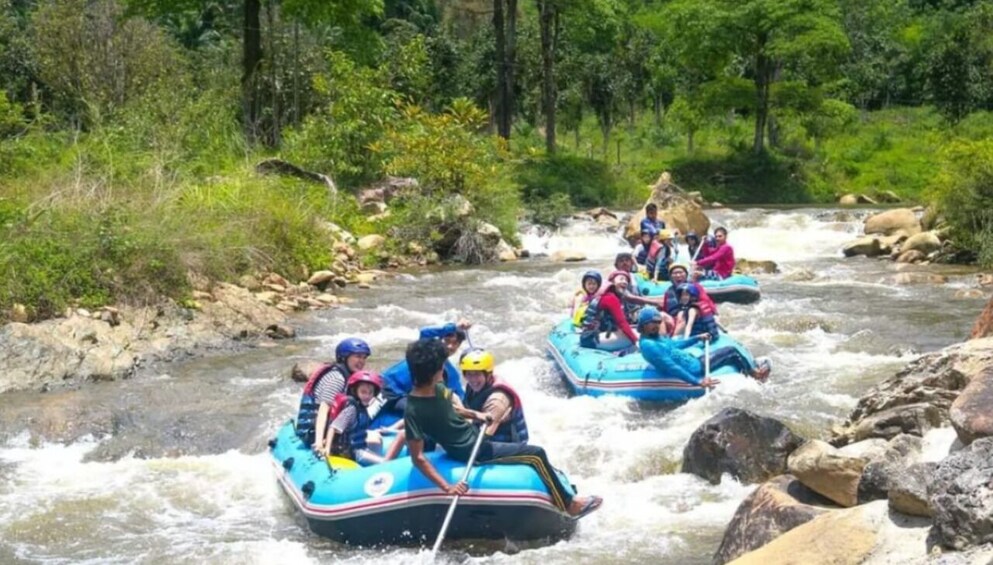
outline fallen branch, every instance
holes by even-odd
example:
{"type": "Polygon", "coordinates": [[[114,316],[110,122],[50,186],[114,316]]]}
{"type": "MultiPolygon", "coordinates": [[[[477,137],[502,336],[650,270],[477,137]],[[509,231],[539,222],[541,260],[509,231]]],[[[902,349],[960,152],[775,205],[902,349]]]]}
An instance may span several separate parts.
{"type": "Polygon", "coordinates": [[[296,165],[280,159],[267,159],[258,163],[255,168],[257,173],[264,174],[275,174],[292,176],[306,180],[323,184],[327,187],[330,197],[335,197],[338,191],[335,182],[328,176],[323,174],[305,170],[296,165]]]}

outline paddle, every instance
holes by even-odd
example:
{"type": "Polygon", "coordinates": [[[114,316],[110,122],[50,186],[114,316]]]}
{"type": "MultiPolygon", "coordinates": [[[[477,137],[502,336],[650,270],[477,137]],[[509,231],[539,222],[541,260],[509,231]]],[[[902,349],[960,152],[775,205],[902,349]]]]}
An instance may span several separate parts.
{"type": "MultiPolygon", "coordinates": [[[[456,495],[449,506],[447,513],[433,547],[431,554],[431,560],[433,561],[439,548],[443,541],[461,495],[456,495]]],[[[480,426],[478,436],[460,482],[466,482],[468,478],[476,458],[482,442],[485,437],[485,422],[480,426]]]]}

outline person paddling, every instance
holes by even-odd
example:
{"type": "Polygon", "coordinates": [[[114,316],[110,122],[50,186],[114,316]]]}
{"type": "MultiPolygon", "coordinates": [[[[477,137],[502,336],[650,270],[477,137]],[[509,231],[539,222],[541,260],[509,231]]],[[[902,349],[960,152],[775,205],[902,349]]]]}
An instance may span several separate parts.
{"type": "MultiPolygon", "coordinates": [[[[683,350],[705,341],[711,340],[712,336],[707,333],[688,338],[671,338],[660,331],[663,316],[655,307],[645,307],[639,314],[638,326],[641,333],[640,344],[641,352],[645,359],[666,377],[677,378],[694,385],[708,387],[718,384],[715,378],[708,381],[705,375],[704,364],[699,359],[683,350]]],[[[711,370],[725,365],[733,367],[736,371],[761,381],[767,380],[771,368],[767,359],[758,365],[753,363],[735,348],[728,346],[714,349],[709,357],[711,370]]]]}
{"type": "MultiPolygon", "coordinates": [[[[444,347],[439,341],[422,339],[408,345],[405,359],[413,377],[414,387],[408,396],[404,418],[407,445],[414,466],[442,491],[450,495],[464,495],[470,489],[465,482],[450,484],[438,471],[424,453],[424,440],[431,439],[444,448],[450,458],[463,462],[468,462],[480,432],[469,420],[474,420],[492,424],[492,419],[488,414],[464,408],[458,398],[439,381],[447,355],[444,347]]],[[[580,518],[600,508],[604,499],[598,496],[575,496],[562,483],[558,474],[550,463],[543,448],[528,444],[499,442],[483,438],[475,461],[482,463],[507,464],[523,464],[533,468],[551,496],[552,502],[559,510],[576,519],[580,518]]]]}
{"type": "Polygon", "coordinates": [[[736,262],[733,248],[727,241],[728,231],[721,226],[714,231],[714,247],[705,249],[705,257],[696,259],[695,265],[702,270],[697,273],[697,280],[724,280],[733,274],[736,262]]]}
{"type": "Polygon", "coordinates": [[[473,349],[464,353],[460,361],[460,366],[467,383],[464,405],[470,409],[486,414],[493,420],[485,429],[485,434],[495,441],[514,443],[528,443],[529,437],[527,425],[520,396],[509,384],[496,377],[494,373],[495,360],[491,353],[482,349],[473,349]]]}
{"type": "MultiPolygon", "coordinates": [[[[384,394],[387,400],[384,409],[396,412],[403,413],[407,395],[413,386],[410,371],[405,361],[401,361],[383,372],[382,376],[384,381],[384,394]]],[[[462,319],[455,323],[449,323],[439,326],[430,326],[419,328],[419,339],[436,339],[443,343],[450,356],[455,354],[466,339],[468,329],[472,326],[468,320],[462,319]]],[[[457,369],[450,361],[445,361],[444,381],[447,387],[460,396],[465,395],[461,375],[457,369]]]]}

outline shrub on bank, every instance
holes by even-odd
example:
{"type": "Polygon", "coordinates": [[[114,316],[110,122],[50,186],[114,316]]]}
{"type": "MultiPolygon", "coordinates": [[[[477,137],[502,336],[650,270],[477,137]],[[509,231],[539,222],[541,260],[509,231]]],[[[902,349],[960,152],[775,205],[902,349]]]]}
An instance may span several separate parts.
{"type": "Polygon", "coordinates": [[[942,153],[943,166],[936,180],[933,196],[939,211],[947,223],[953,241],[958,247],[975,255],[979,263],[986,267],[993,266],[993,141],[987,140],[973,141],[962,140],[951,143],[942,153]]]}

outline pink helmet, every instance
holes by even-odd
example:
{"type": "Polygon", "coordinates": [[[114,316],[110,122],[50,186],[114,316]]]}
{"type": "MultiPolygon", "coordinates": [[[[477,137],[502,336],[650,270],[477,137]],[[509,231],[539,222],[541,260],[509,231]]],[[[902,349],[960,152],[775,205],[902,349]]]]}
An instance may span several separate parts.
{"type": "Polygon", "coordinates": [[[370,371],[359,371],[352,374],[347,381],[347,389],[349,390],[361,383],[368,383],[373,385],[376,389],[377,394],[383,389],[383,382],[381,376],[377,373],[370,371]]]}

